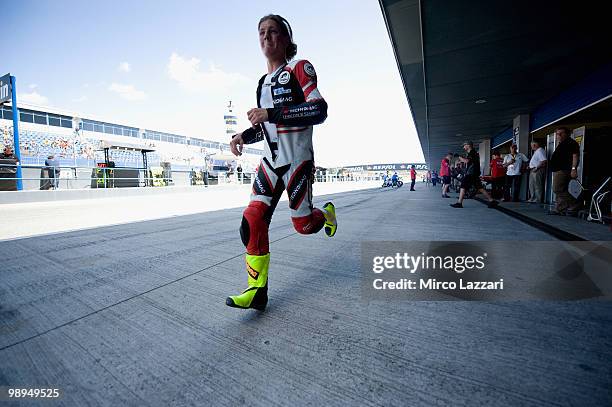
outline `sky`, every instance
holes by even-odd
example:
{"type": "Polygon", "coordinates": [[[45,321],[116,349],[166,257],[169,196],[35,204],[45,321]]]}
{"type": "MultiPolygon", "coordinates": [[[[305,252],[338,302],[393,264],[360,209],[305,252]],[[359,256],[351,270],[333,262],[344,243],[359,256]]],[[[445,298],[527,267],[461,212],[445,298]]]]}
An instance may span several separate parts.
{"type": "Polygon", "coordinates": [[[266,71],[266,63],[258,43],[257,23],[262,16],[272,13],[282,15],[290,22],[298,48],[297,59],[308,59],[317,71],[319,90],[328,103],[328,118],[324,123],[315,127],[313,139],[316,165],[329,166],[374,163],[423,162],[423,156],[379,4],[377,0],[282,1],[238,1],[180,0],[173,2],[152,0],[62,1],[21,0],[12,7],[3,9],[4,39],[4,55],[0,62],[0,75],[9,72],[17,78],[18,101],[80,113],[84,116],[121,124],[218,141],[228,141],[223,118],[229,99],[235,107],[240,131],[249,128],[246,111],[256,106],[255,93],[258,80],[266,71]]]}

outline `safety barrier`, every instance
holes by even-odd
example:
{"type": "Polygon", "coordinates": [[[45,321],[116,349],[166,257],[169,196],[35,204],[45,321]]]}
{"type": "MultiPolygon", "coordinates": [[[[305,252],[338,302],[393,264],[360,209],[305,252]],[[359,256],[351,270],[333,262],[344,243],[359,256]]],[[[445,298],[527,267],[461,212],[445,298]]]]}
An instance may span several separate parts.
{"type": "MultiPolygon", "coordinates": [[[[188,170],[173,170],[154,173],[150,167],[148,172],[144,168],[118,167],[62,166],[26,165],[20,165],[22,170],[23,190],[36,190],[101,188],[145,187],[216,185],[250,184],[254,178],[255,174],[250,172],[232,173],[219,172],[215,173],[206,173],[202,171],[188,170]]],[[[16,165],[0,164],[0,191],[9,191],[16,190],[16,165]]],[[[378,181],[381,177],[373,176],[315,175],[315,182],[347,182],[378,181]]]]}

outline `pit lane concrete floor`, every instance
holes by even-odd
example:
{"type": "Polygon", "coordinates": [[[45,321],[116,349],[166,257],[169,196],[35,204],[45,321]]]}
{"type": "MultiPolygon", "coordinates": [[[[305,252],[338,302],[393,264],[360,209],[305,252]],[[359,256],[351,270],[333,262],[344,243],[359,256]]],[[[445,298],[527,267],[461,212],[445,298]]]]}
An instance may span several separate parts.
{"type": "MultiPolygon", "coordinates": [[[[577,406],[610,405],[612,382],[612,306],[607,302],[431,302],[369,301],[360,297],[359,245],[362,240],[546,240],[550,237],[476,201],[466,201],[464,210],[453,210],[434,188],[409,192],[407,187],[397,190],[371,189],[315,198],[318,205],[333,197],[341,224],[335,237],[298,235],[293,231],[285,202],[280,204],[271,226],[270,302],[265,312],[227,308],[223,299],[245,287],[243,248],[236,231],[242,214],[240,208],[1,242],[0,247],[0,386],[59,387],[64,397],[44,405],[90,406],[261,405],[508,405],[577,406]]],[[[40,405],[41,401],[6,403],[2,405],[40,405]]]]}

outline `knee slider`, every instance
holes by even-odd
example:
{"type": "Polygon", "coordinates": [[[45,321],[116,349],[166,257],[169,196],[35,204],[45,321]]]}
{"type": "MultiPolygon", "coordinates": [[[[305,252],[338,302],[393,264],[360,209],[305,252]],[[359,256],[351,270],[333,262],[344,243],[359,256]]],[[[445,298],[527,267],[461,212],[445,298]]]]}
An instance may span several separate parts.
{"type": "Polygon", "coordinates": [[[251,201],[244,211],[241,223],[239,230],[242,241],[245,247],[248,247],[251,240],[251,238],[257,238],[258,234],[262,232],[262,230],[267,228],[267,224],[265,220],[265,217],[268,207],[265,203],[257,201],[251,201]]]}
{"type": "Polygon", "coordinates": [[[292,220],[294,228],[298,233],[303,234],[310,234],[309,230],[311,229],[310,220],[310,216],[304,216],[306,217],[301,217],[297,218],[292,216],[292,220]]]}
{"type": "Polygon", "coordinates": [[[302,217],[292,217],[292,221],[295,229],[298,233],[303,234],[311,234],[316,233],[321,230],[324,224],[325,219],[323,213],[319,210],[315,209],[310,215],[302,217]]]}

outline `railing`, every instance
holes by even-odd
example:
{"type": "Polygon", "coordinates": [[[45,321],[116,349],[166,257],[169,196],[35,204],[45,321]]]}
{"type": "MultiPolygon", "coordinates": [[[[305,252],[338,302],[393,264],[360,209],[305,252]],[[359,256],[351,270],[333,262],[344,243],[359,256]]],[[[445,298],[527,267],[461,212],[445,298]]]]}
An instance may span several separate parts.
{"type": "MultiPolygon", "coordinates": [[[[122,167],[110,168],[106,167],[58,166],[19,165],[22,170],[22,180],[24,184],[24,189],[30,190],[41,189],[54,189],[107,188],[115,187],[117,182],[122,183],[131,182],[135,186],[146,186],[151,184],[153,178],[144,168],[122,167]],[[116,172],[128,171],[135,172],[139,176],[114,176],[116,172]]],[[[0,164],[0,181],[5,185],[0,185],[0,190],[6,190],[7,182],[16,181],[16,165],[0,164]]]]}
{"type": "MultiPolygon", "coordinates": [[[[203,171],[187,170],[170,170],[171,176],[164,174],[155,174],[140,167],[118,167],[64,166],[20,165],[22,172],[22,179],[24,186],[24,190],[70,189],[97,188],[144,187],[216,185],[250,184],[255,177],[255,173],[247,172],[237,173],[213,172],[206,175],[203,171]]],[[[324,175],[318,174],[314,177],[316,182],[380,181],[381,177],[361,175],[363,176],[324,175]]],[[[15,184],[16,179],[16,165],[0,164],[0,190],[14,190],[13,185],[6,186],[11,182],[15,184]]]]}

